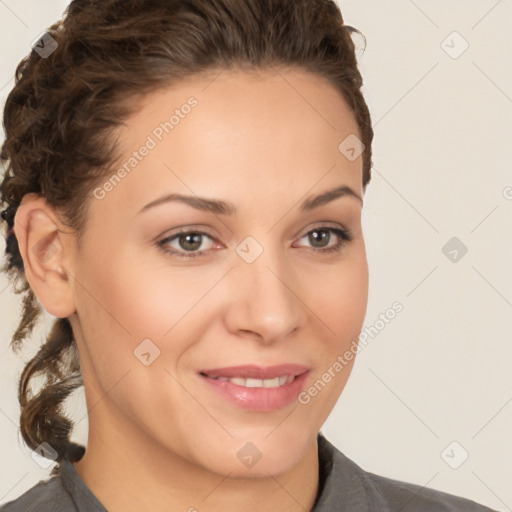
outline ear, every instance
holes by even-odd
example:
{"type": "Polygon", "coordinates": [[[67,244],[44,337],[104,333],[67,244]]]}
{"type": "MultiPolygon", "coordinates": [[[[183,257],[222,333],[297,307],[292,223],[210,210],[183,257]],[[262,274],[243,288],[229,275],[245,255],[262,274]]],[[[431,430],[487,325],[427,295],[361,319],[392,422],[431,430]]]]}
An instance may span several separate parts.
{"type": "Polygon", "coordinates": [[[16,212],[13,228],[23,262],[26,278],[39,301],[47,312],[56,317],[63,318],[72,315],[76,310],[74,302],[74,256],[75,238],[74,233],[61,222],[53,209],[44,198],[34,193],[30,193],[24,196],[16,212]]]}

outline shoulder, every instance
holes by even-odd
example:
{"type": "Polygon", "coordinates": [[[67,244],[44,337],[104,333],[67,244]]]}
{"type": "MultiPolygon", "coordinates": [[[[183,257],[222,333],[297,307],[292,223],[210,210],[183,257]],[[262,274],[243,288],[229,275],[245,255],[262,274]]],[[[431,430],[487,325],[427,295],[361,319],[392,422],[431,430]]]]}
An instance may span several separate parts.
{"type": "Polygon", "coordinates": [[[466,498],[407,482],[392,479],[371,473],[365,471],[365,477],[391,511],[396,511],[403,510],[419,512],[496,512],[489,508],[466,498]]]}
{"type": "Polygon", "coordinates": [[[323,436],[319,436],[319,450],[320,460],[326,474],[324,489],[315,512],[321,512],[335,510],[355,510],[363,512],[443,512],[497,512],[469,499],[415,484],[382,476],[366,471],[326,440],[323,436]]]}
{"type": "Polygon", "coordinates": [[[0,506],[0,512],[76,512],[77,510],[71,498],[62,485],[61,479],[57,476],[52,476],[51,478],[41,481],[28,490],[19,497],[0,506]]]}

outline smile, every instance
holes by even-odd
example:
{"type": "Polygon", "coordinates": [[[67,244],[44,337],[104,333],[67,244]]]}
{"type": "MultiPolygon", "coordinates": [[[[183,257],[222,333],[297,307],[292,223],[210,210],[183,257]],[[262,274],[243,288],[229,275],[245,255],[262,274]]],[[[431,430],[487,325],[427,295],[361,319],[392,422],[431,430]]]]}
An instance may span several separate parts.
{"type": "Polygon", "coordinates": [[[208,392],[212,392],[223,399],[228,403],[242,409],[263,412],[279,410],[295,402],[299,394],[303,389],[311,370],[307,366],[295,364],[282,364],[269,367],[262,367],[254,365],[247,365],[203,370],[197,373],[202,381],[206,383],[208,392]]]}
{"type": "Polygon", "coordinates": [[[287,384],[292,382],[296,377],[292,375],[284,375],[269,379],[265,379],[243,378],[239,377],[229,378],[224,376],[220,376],[216,377],[214,376],[206,375],[207,377],[221,381],[225,382],[228,381],[236,385],[245,387],[250,388],[276,388],[287,384]]]}

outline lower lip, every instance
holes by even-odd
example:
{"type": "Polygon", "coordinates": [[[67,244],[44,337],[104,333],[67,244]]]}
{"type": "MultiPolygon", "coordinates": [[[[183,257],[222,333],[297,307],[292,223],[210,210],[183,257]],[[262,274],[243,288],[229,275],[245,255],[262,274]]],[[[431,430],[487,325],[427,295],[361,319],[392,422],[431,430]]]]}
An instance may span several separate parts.
{"type": "Polygon", "coordinates": [[[229,381],[222,381],[202,375],[199,376],[216,392],[235,405],[244,409],[263,412],[266,411],[274,411],[282,408],[294,402],[301,391],[306,380],[309,374],[309,370],[298,376],[290,383],[274,388],[267,388],[261,387],[251,388],[234,384],[229,381]]]}

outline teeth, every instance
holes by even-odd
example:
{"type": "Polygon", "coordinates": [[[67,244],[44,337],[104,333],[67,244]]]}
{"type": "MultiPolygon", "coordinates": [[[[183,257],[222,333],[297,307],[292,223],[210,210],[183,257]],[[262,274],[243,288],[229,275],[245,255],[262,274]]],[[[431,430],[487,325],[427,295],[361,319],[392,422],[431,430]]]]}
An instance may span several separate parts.
{"type": "MultiPolygon", "coordinates": [[[[262,383],[263,387],[267,387],[269,388],[273,387],[277,387],[282,384],[280,384],[280,378],[278,377],[271,379],[262,380],[262,383]]],[[[282,378],[285,378],[285,383],[287,379],[285,376],[282,378]]]]}
{"type": "Polygon", "coordinates": [[[209,376],[210,378],[214,378],[221,381],[229,381],[233,384],[250,388],[262,387],[267,388],[275,388],[284,385],[293,381],[295,377],[291,376],[283,375],[284,376],[277,377],[270,379],[238,378],[217,377],[213,377],[209,376]]]}
{"type": "Polygon", "coordinates": [[[280,377],[279,378],[279,385],[283,385],[289,382],[293,382],[291,381],[295,378],[291,376],[282,376],[280,377]]]}

